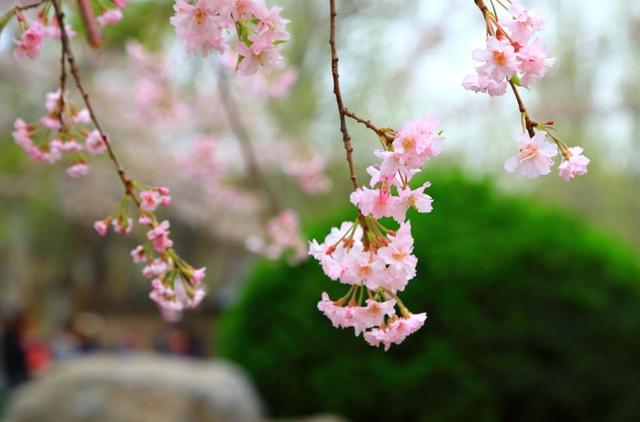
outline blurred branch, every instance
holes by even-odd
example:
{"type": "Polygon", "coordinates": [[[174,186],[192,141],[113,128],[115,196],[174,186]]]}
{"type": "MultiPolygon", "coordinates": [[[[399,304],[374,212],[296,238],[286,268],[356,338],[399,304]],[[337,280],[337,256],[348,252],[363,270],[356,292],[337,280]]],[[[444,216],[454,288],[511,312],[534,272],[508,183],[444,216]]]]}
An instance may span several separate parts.
{"type": "Polygon", "coordinates": [[[219,88],[222,104],[229,121],[232,130],[240,145],[242,154],[250,177],[257,187],[261,186],[272,211],[276,214],[282,209],[279,199],[271,188],[265,176],[260,167],[247,129],[243,123],[238,111],[238,107],[230,90],[228,76],[222,65],[220,65],[218,74],[219,88]]]}
{"type": "Polygon", "coordinates": [[[107,148],[107,152],[110,159],[116,168],[119,177],[125,189],[125,194],[131,198],[139,209],[141,203],[134,193],[132,180],[126,175],[125,171],[120,164],[113,150],[111,143],[99,122],[89,99],[89,96],[83,86],[73,53],[70,46],[69,39],[64,23],[64,14],[58,1],[54,0],[53,4],[56,16],[60,27],[62,48],[65,54],[76,86],[82,96],[85,105],[90,115],[91,120],[101,136],[107,148]]]}
{"type": "Polygon", "coordinates": [[[91,6],[91,0],[78,0],[78,4],[79,8],[87,33],[87,38],[89,43],[91,47],[95,48],[99,48],[101,44],[102,40],[101,33],[100,29],[97,24],[96,19],[91,6]]]}

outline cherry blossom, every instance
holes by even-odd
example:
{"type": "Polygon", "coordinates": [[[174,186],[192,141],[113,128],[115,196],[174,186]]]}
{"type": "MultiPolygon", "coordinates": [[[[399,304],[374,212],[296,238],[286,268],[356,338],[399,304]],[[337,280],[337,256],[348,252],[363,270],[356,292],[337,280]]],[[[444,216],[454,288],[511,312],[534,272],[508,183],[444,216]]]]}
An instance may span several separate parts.
{"type": "Polygon", "coordinates": [[[169,21],[175,27],[177,36],[184,41],[187,51],[206,56],[214,50],[221,54],[233,50],[237,57],[237,70],[244,75],[253,75],[260,69],[270,70],[282,66],[281,43],[289,39],[289,34],[285,28],[289,20],[281,18],[281,7],[267,8],[263,1],[255,0],[176,0],[174,7],[175,14],[169,21]],[[237,42],[232,44],[222,34],[236,32],[237,42]]]}
{"type": "Polygon", "coordinates": [[[527,133],[523,133],[518,136],[518,145],[519,151],[518,155],[510,157],[505,163],[504,167],[506,171],[511,173],[519,169],[522,174],[531,179],[533,179],[541,175],[550,174],[553,163],[553,157],[557,155],[558,151],[556,145],[545,140],[547,135],[543,132],[536,132],[532,139],[527,133]]]}
{"type": "Polygon", "coordinates": [[[100,15],[96,19],[96,20],[100,26],[114,25],[121,21],[123,17],[122,9],[118,8],[115,8],[106,10],[100,15]]]}
{"type": "Polygon", "coordinates": [[[584,156],[582,147],[577,146],[577,147],[568,148],[564,159],[558,167],[560,177],[566,181],[573,179],[577,175],[583,175],[587,173],[587,167],[590,161],[590,159],[584,156]]]}
{"type": "Polygon", "coordinates": [[[27,58],[34,59],[39,56],[44,41],[45,35],[42,27],[36,22],[29,25],[27,29],[22,34],[19,40],[14,40],[16,47],[14,51],[15,57],[19,59],[27,58]]]}

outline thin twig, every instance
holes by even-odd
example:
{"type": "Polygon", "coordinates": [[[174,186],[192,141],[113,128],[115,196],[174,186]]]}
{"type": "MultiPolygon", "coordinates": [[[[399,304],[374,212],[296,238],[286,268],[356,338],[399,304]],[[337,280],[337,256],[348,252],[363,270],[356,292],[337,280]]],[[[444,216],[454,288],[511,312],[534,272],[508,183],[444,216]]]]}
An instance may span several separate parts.
{"type": "Polygon", "coordinates": [[[130,197],[138,208],[140,207],[140,202],[133,190],[133,182],[127,175],[125,171],[118,161],[108,137],[103,130],[90,101],[89,96],[83,86],[73,53],[70,46],[69,39],[64,23],[64,13],[57,0],[53,0],[53,4],[61,35],[62,48],[64,49],[69,67],[77,88],[81,94],[85,105],[89,113],[92,122],[100,134],[102,139],[106,146],[108,155],[115,167],[125,190],[125,194],[130,197]]]}
{"type": "Polygon", "coordinates": [[[256,156],[249,133],[242,121],[234,97],[230,91],[228,77],[226,72],[221,65],[218,74],[219,88],[222,104],[229,121],[232,130],[240,145],[242,154],[250,177],[256,186],[262,186],[265,195],[268,199],[271,208],[274,213],[279,212],[282,208],[278,197],[276,197],[261,169],[256,156]]]}
{"type": "Polygon", "coordinates": [[[535,137],[534,127],[536,126],[536,122],[531,119],[522,99],[516,86],[513,81],[509,80],[509,84],[514,94],[520,112],[523,117],[524,115],[526,129],[530,137],[535,137]]]}
{"type": "Polygon", "coordinates": [[[27,10],[33,8],[35,8],[45,3],[50,0],[42,0],[35,3],[30,4],[26,5],[17,5],[14,7],[17,12],[19,12],[23,10],[27,10]]]}
{"type": "Polygon", "coordinates": [[[380,129],[375,126],[370,120],[367,120],[361,117],[360,117],[348,109],[344,107],[344,113],[345,115],[362,124],[377,134],[377,135],[384,136],[384,132],[380,129]]]}

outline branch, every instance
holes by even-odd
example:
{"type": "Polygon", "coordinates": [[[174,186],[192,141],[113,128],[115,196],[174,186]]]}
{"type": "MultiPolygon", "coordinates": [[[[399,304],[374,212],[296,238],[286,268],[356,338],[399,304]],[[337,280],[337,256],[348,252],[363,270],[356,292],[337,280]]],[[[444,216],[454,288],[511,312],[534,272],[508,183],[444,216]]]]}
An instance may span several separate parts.
{"type": "Polygon", "coordinates": [[[101,32],[99,27],[97,24],[96,19],[91,6],[90,0],[78,0],[78,4],[79,8],[85,27],[87,31],[87,38],[89,43],[91,47],[95,48],[99,48],[102,42],[101,32]]]}
{"type": "Polygon", "coordinates": [[[231,128],[240,145],[242,154],[247,167],[247,170],[256,187],[261,185],[273,212],[277,213],[282,209],[279,199],[274,193],[270,187],[259,165],[248,131],[242,121],[234,98],[229,88],[229,82],[227,73],[221,65],[219,69],[219,89],[223,107],[230,123],[231,128]]]}
{"type": "Polygon", "coordinates": [[[339,79],[338,62],[339,60],[337,52],[335,38],[336,18],[337,14],[335,4],[335,0],[329,0],[330,8],[330,37],[329,41],[331,50],[331,64],[333,83],[333,92],[335,96],[340,120],[340,130],[342,137],[351,179],[354,189],[358,189],[360,185],[356,175],[352,158],[353,148],[351,144],[351,138],[346,123],[346,115],[341,93],[339,79]]]}
{"type": "Polygon", "coordinates": [[[509,80],[509,84],[511,87],[518,105],[519,110],[522,116],[524,116],[526,129],[530,137],[534,137],[535,135],[534,128],[537,123],[530,118],[523,101],[515,84],[513,81],[509,80]]]}
{"type": "MultiPolygon", "coordinates": [[[[119,162],[113,150],[111,143],[102,128],[95,113],[87,93],[82,84],[79,71],[72,51],[70,45],[64,22],[64,14],[58,0],[53,0],[52,2],[60,30],[62,48],[66,56],[76,87],[81,94],[85,105],[89,113],[92,122],[100,134],[106,146],[109,158],[113,163],[125,190],[125,194],[131,198],[138,208],[140,207],[140,201],[134,193],[132,180],[127,175],[125,171],[119,162]]],[[[61,76],[61,82],[64,80],[61,76]]]]}
{"type": "MultiPolygon", "coordinates": [[[[350,176],[354,190],[358,189],[360,185],[355,172],[352,156],[353,148],[351,144],[351,138],[346,123],[347,110],[344,106],[341,94],[339,79],[338,57],[335,38],[336,26],[336,19],[337,13],[335,5],[335,0],[329,0],[330,8],[330,34],[329,41],[331,52],[331,67],[333,82],[333,90],[336,100],[340,121],[340,131],[342,135],[344,148],[346,153],[346,159],[348,164],[350,176]]],[[[364,232],[363,241],[366,250],[370,244],[367,237],[368,225],[366,218],[358,207],[358,219],[364,232]]]]}
{"type": "Polygon", "coordinates": [[[369,120],[363,118],[357,115],[348,109],[344,107],[344,114],[357,122],[362,124],[374,132],[383,142],[387,144],[391,144],[395,138],[395,132],[389,128],[381,129],[377,127],[369,120]]]}

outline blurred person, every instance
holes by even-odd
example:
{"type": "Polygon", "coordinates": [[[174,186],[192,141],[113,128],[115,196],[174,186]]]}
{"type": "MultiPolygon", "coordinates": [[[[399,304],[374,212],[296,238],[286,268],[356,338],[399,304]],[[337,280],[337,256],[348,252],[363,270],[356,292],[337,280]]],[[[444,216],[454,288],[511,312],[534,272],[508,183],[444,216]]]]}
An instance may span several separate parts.
{"type": "Polygon", "coordinates": [[[178,325],[171,326],[157,337],[155,344],[155,348],[160,352],[174,356],[181,357],[203,357],[202,349],[198,340],[193,331],[184,325],[180,324],[178,325]]]}
{"type": "Polygon", "coordinates": [[[29,369],[27,361],[27,354],[24,345],[27,322],[25,315],[21,312],[16,312],[8,321],[2,334],[1,345],[2,367],[6,381],[6,387],[10,390],[29,380],[29,369]]]}

